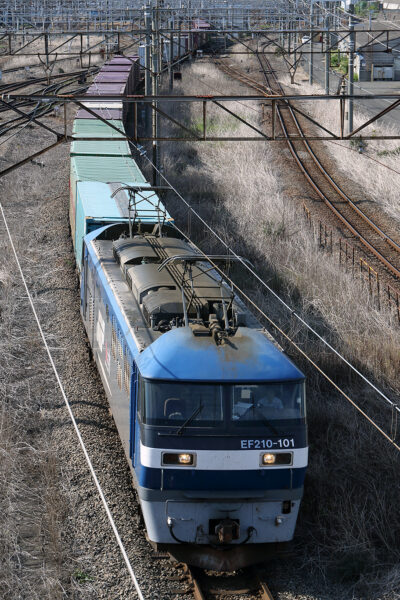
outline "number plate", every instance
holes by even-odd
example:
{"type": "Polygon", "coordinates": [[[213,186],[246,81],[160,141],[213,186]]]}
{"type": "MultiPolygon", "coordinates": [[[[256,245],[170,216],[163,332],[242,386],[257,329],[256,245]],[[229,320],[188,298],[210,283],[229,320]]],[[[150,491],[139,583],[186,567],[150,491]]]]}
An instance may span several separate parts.
{"type": "Polygon", "coordinates": [[[280,438],[275,440],[269,439],[242,439],[240,443],[241,449],[246,449],[251,450],[258,449],[262,450],[267,449],[287,449],[295,447],[294,438],[280,438]]]}

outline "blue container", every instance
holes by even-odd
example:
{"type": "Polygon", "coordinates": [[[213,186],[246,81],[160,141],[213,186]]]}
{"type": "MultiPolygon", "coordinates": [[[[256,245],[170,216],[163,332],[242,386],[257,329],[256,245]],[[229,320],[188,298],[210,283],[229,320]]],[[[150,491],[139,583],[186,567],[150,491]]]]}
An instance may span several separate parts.
{"type": "MultiPolygon", "coordinates": [[[[129,218],[128,201],[128,194],[123,190],[112,197],[113,192],[128,185],[139,185],[143,187],[151,187],[148,183],[137,182],[123,183],[105,183],[93,181],[82,181],[76,183],[76,213],[74,246],[77,265],[80,271],[82,262],[82,247],[83,237],[97,228],[117,222],[128,222],[129,218]]],[[[136,195],[137,202],[136,206],[137,212],[136,218],[143,223],[158,223],[159,213],[156,208],[159,201],[158,196],[150,190],[136,195]]],[[[165,221],[172,221],[170,215],[166,212],[165,221]]],[[[130,216],[133,220],[133,210],[130,216]]],[[[162,203],[161,207],[165,210],[162,203]]]]}

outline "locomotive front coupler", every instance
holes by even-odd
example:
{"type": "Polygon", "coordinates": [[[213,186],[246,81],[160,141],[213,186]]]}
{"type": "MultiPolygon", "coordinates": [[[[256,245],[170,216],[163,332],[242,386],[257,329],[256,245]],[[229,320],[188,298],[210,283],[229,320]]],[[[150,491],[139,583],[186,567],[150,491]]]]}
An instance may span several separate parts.
{"type": "Polygon", "coordinates": [[[215,534],[217,535],[218,539],[221,544],[230,544],[234,539],[239,539],[240,533],[240,527],[238,522],[233,520],[229,518],[224,518],[215,528],[215,534]]]}

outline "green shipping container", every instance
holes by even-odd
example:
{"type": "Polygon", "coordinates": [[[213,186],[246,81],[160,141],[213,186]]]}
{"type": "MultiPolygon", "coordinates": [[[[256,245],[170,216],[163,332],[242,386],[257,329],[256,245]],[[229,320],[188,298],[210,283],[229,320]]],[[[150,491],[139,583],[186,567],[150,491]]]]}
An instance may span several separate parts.
{"type": "Polygon", "coordinates": [[[80,181],[95,181],[107,183],[110,182],[129,182],[146,183],[146,180],[133,158],[129,156],[121,156],[117,157],[111,156],[71,156],[71,176],[80,181]]]}
{"type": "Polygon", "coordinates": [[[75,138],[86,137],[97,137],[118,138],[125,137],[123,121],[119,120],[111,120],[107,122],[118,128],[118,129],[124,133],[119,133],[114,129],[102,121],[94,119],[75,119],[73,127],[73,135],[75,138]]]}
{"type": "Polygon", "coordinates": [[[127,141],[116,138],[108,141],[82,141],[78,139],[72,142],[71,147],[71,156],[77,155],[81,155],[117,157],[124,157],[122,156],[130,157],[131,153],[127,141]]]}

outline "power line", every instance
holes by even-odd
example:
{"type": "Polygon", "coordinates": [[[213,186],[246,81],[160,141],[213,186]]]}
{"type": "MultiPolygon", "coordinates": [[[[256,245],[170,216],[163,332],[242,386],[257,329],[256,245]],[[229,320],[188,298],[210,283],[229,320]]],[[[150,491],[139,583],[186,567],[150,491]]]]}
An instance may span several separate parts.
{"type": "MultiPolygon", "coordinates": [[[[341,360],[369,386],[384,400],[394,409],[400,413],[400,409],[395,402],[391,400],[365,376],[342,355],[293,309],[248,265],[221,237],[201,216],[184,198],[160,170],[157,171],[159,175],[176,194],[178,197],[186,206],[214,236],[226,248],[255,278],[283,307],[291,316],[295,318],[303,325],[314,335],[331,351],[341,360]]],[[[150,158],[144,154],[146,160],[155,168],[150,158]]],[[[261,309],[257,308],[263,315],[261,309]]],[[[137,150],[137,146],[133,144],[137,150]]]]}
{"type": "Polygon", "coordinates": [[[111,512],[98,479],[80,432],[56,366],[54,361],[38,315],[21,266],[1,201],[0,202],[0,210],[14,256],[28,299],[35,320],[46,352],[52,369],[69,415],[82,450],[105,511],[111,526],[123,558],[136,591],[139,600],[145,600],[138,583],[130,561],[111,512]]]}
{"type": "MultiPolygon", "coordinates": [[[[242,296],[247,301],[297,350],[340,394],[382,435],[400,452],[400,446],[395,441],[394,437],[392,438],[343,390],[332,379],[305,351],[301,349],[299,345],[273,321],[242,289],[229,278],[215,262],[195,244],[191,241],[185,233],[174,224],[174,227],[189,241],[194,245],[205,258],[242,296]]],[[[394,410],[399,411],[398,405],[389,401],[392,406],[392,419],[394,410]]],[[[343,356],[337,355],[343,360],[352,368],[352,367],[343,356]]],[[[238,256],[233,253],[236,258],[238,256]]]]}

